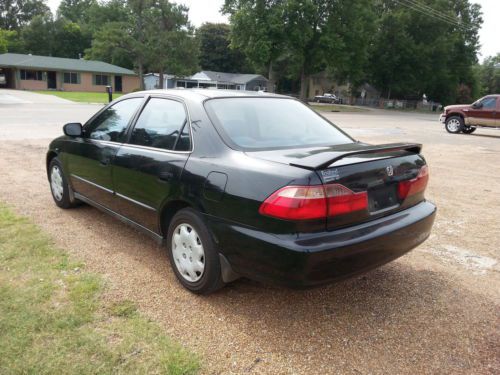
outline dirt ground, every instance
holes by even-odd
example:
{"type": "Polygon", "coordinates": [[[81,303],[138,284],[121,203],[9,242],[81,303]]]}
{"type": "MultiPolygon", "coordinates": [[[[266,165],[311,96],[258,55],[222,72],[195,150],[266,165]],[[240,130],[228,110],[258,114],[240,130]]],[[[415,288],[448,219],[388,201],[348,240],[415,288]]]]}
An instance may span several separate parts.
{"type": "Polygon", "coordinates": [[[110,289],[108,299],[126,298],[136,301],[143,313],[160,323],[167,333],[201,356],[205,374],[498,374],[500,370],[500,218],[500,131],[479,130],[473,135],[449,135],[437,121],[437,115],[375,111],[364,113],[332,113],[326,115],[357,139],[373,143],[416,141],[424,144],[424,154],[430,166],[430,181],[426,196],[438,205],[438,215],[430,240],[398,260],[353,280],[317,288],[297,291],[241,280],[208,297],[195,296],[181,288],[169,266],[165,252],[151,240],[125,225],[88,206],[70,210],[60,210],[53,204],[45,174],[45,154],[49,140],[64,122],[90,116],[98,107],[56,103],[42,105],[13,103],[0,106],[0,200],[8,203],[19,213],[30,217],[54,237],[56,243],[84,261],[89,269],[104,274],[110,289]],[[47,122],[36,127],[36,119],[47,117],[47,122]]]}

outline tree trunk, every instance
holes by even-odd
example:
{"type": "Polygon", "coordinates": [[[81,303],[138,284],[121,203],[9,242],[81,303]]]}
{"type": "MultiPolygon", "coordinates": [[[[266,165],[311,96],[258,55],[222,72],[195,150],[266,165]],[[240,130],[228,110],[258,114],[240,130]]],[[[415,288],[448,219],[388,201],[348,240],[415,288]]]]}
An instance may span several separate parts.
{"type": "Polygon", "coordinates": [[[164,74],[162,70],[160,68],[159,75],[159,84],[158,88],[160,89],[164,89],[164,74]]]}
{"type": "Polygon", "coordinates": [[[268,88],[268,92],[273,93],[275,92],[276,84],[276,77],[275,72],[273,68],[273,62],[271,61],[269,62],[268,71],[268,78],[269,80],[267,90],[268,88]]]}
{"type": "Polygon", "coordinates": [[[140,87],[139,85],[140,90],[144,90],[145,86],[144,88],[143,68],[142,58],[139,58],[138,61],[138,71],[139,77],[140,83],[139,81],[140,87]]]}
{"type": "Polygon", "coordinates": [[[301,73],[301,81],[300,94],[300,98],[302,101],[306,101],[308,97],[308,81],[309,77],[310,76],[306,75],[305,70],[306,69],[302,68],[301,73]]]}

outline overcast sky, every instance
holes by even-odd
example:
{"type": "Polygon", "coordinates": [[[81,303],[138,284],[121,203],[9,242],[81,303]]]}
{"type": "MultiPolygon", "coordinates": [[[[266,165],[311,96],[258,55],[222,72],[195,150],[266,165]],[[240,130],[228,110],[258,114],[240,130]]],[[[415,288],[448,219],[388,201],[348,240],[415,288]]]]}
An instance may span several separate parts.
{"type": "MultiPolygon", "coordinates": [[[[474,0],[473,2],[480,4],[482,6],[484,23],[480,32],[481,52],[480,60],[487,56],[494,55],[500,51],[500,21],[497,19],[500,14],[500,0],[474,0]]],[[[225,0],[174,0],[174,2],[186,4],[190,9],[189,16],[191,23],[198,27],[205,22],[227,22],[227,17],[219,13],[220,9],[225,0]]],[[[61,0],[47,0],[54,14],[61,0]]]]}

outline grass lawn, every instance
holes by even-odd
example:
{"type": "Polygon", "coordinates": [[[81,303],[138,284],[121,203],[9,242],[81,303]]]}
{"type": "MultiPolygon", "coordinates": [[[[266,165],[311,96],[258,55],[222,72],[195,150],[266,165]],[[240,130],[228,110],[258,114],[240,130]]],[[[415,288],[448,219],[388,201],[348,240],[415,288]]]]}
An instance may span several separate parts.
{"type": "MultiPolygon", "coordinates": [[[[101,93],[97,92],[77,92],[55,91],[34,91],[37,93],[57,96],[61,98],[77,102],[94,103],[108,103],[108,94],[104,92],[101,93]]],[[[123,95],[121,94],[113,93],[113,100],[123,95]]]]}
{"type": "Polygon", "coordinates": [[[369,110],[362,108],[348,105],[328,104],[310,104],[310,107],[316,110],[316,111],[335,112],[365,112],[369,110]]]}
{"type": "Polygon", "coordinates": [[[36,226],[26,219],[15,215],[0,203],[0,374],[194,374],[198,372],[199,364],[197,357],[187,351],[164,335],[156,324],[141,316],[133,302],[127,300],[107,303],[101,296],[105,287],[100,277],[85,270],[85,266],[71,259],[64,251],[57,249],[49,238],[36,226]]]}

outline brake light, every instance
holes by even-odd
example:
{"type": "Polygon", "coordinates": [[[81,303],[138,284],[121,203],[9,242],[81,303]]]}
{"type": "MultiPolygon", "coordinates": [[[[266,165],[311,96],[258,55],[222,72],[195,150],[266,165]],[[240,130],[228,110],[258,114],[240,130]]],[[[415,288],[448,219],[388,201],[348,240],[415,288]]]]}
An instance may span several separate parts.
{"type": "Polygon", "coordinates": [[[303,220],[318,219],[350,213],[355,211],[367,209],[368,205],[368,201],[367,192],[362,192],[356,193],[344,186],[339,184],[329,184],[331,185],[300,186],[288,186],[279,190],[274,193],[264,201],[259,210],[260,214],[282,219],[291,220],[303,220]]]}
{"type": "Polygon", "coordinates": [[[417,176],[413,179],[399,182],[398,187],[398,195],[400,199],[404,199],[408,197],[424,191],[427,185],[429,177],[429,170],[427,165],[424,165],[420,170],[417,176]]]}

